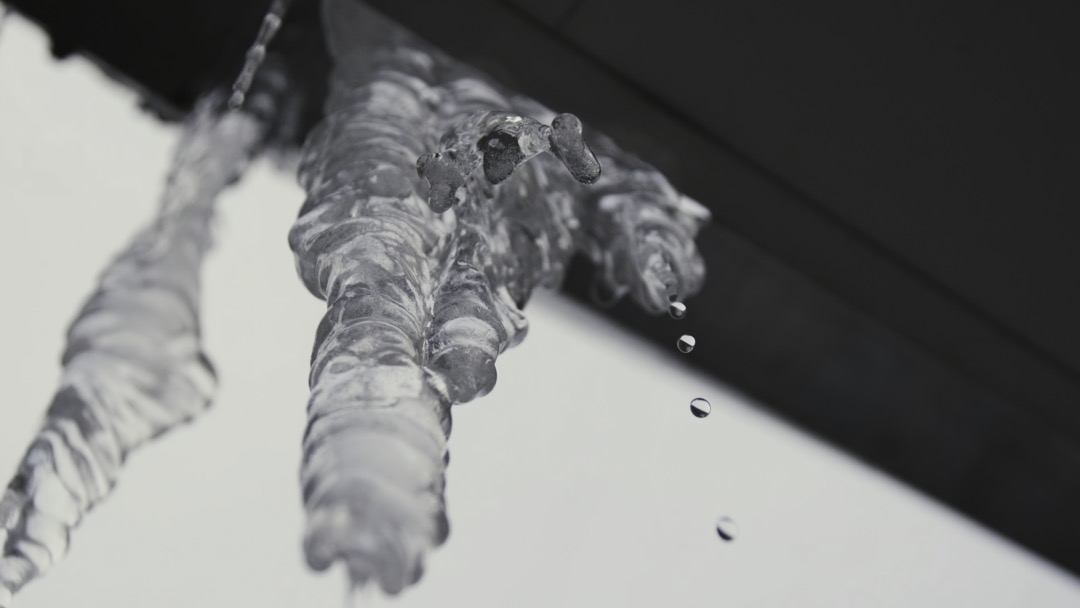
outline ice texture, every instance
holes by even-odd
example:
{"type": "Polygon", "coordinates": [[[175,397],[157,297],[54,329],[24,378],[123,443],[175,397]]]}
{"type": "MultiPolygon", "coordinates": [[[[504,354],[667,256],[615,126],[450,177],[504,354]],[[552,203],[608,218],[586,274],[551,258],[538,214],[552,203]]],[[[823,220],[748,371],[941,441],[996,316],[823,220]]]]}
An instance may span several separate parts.
{"type": "Polygon", "coordinates": [[[591,137],[575,116],[555,114],[534,101],[505,92],[485,76],[439,53],[369,8],[351,0],[323,0],[323,16],[334,67],[323,121],[309,134],[301,157],[299,180],[308,195],[288,239],[303,283],[329,306],[316,334],[310,377],[309,423],[304,438],[301,478],[307,522],[303,544],[309,565],[321,571],[340,559],[356,588],[375,582],[391,595],[420,579],[425,552],[447,539],[448,527],[443,496],[451,406],[486,395],[496,383],[496,356],[523,338],[528,324],[521,310],[536,286],[557,287],[574,252],[586,252],[602,269],[598,280],[613,292],[628,293],[653,314],[666,312],[671,298],[691,296],[702,284],[704,267],[692,240],[709,213],[679,193],[656,171],[600,136],[596,155],[584,142],[591,137]]]}
{"type": "MultiPolygon", "coordinates": [[[[0,3],[0,34],[3,30],[11,11],[5,3],[0,3]]],[[[1,597],[0,601],[2,601],[1,597]]]]}
{"type": "Polygon", "coordinates": [[[193,418],[208,406],[216,385],[215,373],[202,350],[199,324],[200,267],[211,242],[211,223],[216,197],[240,176],[259,139],[261,127],[249,114],[220,112],[222,98],[203,100],[186,124],[156,219],[106,268],[95,291],[68,330],[60,386],[41,426],[0,501],[0,544],[0,606],[8,606],[13,593],[66,554],[70,534],[84,516],[111,492],[128,455],[140,445],[193,418]]]}
{"type": "Polygon", "coordinates": [[[245,61],[233,85],[231,94],[228,101],[228,107],[233,110],[240,109],[245,102],[247,95],[260,68],[267,55],[267,48],[281,26],[286,13],[291,5],[292,0],[273,0],[261,24],[255,40],[248,50],[245,55],[245,61]]]}

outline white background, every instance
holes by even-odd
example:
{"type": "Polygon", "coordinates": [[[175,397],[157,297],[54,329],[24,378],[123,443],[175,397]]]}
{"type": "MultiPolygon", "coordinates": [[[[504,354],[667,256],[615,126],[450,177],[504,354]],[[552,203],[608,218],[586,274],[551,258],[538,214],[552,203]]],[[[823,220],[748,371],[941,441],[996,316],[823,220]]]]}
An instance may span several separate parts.
{"type": "MultiPolygon", "coordinates": [[[[533,329],[524,344],[500,360],[500,383],[490,397],[456,409],[448,492],[452,536],[431,558],[422,583],[392,604],[411,607],[910,606],[1080,606],[1078,581],[1023,550],[774,418],[744,397],[563,299],[547,294],[528,307],[533,329]],[[718,516],[736,518],[742,531],[734,543],[721,542],[712,528],[718,516]],[[687,402],[698,395],[711,399],[715,412],[703,421],[690,416],[687,402]]],[[[116,492],[75,531],[70,556],[15,598],[17,607],[341,606],[345,589],[344,573],[313,574],[304,567],[300,547],[302,516],[297,478],[309,351],[323,305],[305,292],[295,274],[285,235],[303,199],[292,177],[261,162],[223,202],[218,247],[205,269],[205,338],[223,381],[215,407],[202,418],[132,456],[116,492]]],[[[136,110],[134,94],[104,79],[82,59],[57,63],[49,59],[45,37],[16,17],[0,33],[0,272],[4,280],[0,319],[0,476],[10,476],[55,389],[64,330],[109,259],[153,213],[177,133],[136,110]]]]}

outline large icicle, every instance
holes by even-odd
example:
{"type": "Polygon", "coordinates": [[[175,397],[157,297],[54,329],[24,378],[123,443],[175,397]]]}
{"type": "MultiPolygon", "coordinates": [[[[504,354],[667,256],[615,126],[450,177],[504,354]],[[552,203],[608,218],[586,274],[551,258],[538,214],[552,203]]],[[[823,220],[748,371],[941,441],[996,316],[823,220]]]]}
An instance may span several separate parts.
{"type": "Polygon", "coordinates": [[[261,137],[260,122],[245,113],[221,114],[222,100],[204,99],[186,125],[165,191],[159,215],[103,273],[98,288],[69,328],[60,386],[43,424],[0,501],[3,554],[0,558],[0,606],[9,606],[12,594],[63,556],[67,548],[70,533],[86,513],[106,497],[115,484],[126,457],[141,444],[193,418],[208,406],[217,380],[202,350],[199,329],[200,267],[211,242],[211,225],[214,203],[220,193],[240,176],[261,137]]]}
{"type": "Polygon", "coordinates": [[[429,48],[369,8],[351,0],[323,0],[323,15],[334,68],[324,121],[309,136],[301,160],[300,181],[308,197],[289,236],[300,276],[309,290],[329,305],[316,335],[310,379],[312,390],[301,474],[307,522],[305,549],[309,564],[318,570],[343,560],[355,587],[376,580],[387,593],[396,593],[419,578],[425,552],[445,539],[448,531],[443,495],[451,406],[484,395],[494,386],[496,355],[523,338],[527,325],[521,310],[535,286],[558,286],[570,256],[581,248],[603,267],[602,280],[615,290],[628,291],[651,312],[666,310],[668,298],[690,295],[701,285],[703,267],[691,240],[708,212],[677,193],[658,173],[608,144],[600,161],[584,143],[580,121],[570,115],[557,115],[528,99],[508,96],[479,74],[429,48]],[[612,164],[612,175],[600,177],[600,162],[612,164]]]}
{"type": "MultiPolygon", "coordinates": [[[[300,179],[309,196],[289,237],[301,276],[311,293],[328,301],[328,310],[318,330],[310,379],[312,389],[301,476],[308,519],[304,545],[309,565],[320,570],[342,558],[356,586],[376,577],[387,592],[396,592],[419,577],[423,551],[445,539],[448,530],[443,505],[443,471],[449,420],[449,399],[431,383],[423,367],[426,328],[440,260],[446,256],[452,223],[432,213],[416,190],[415,159],[434,144],[436,118],[424,94],[430,93],[430,59],[406,49],[383,49],[355,59],[355,65],[337,67],[324,121],[310,135],[301,160],[300,179]]],[[[362,33],[348,30],[344,35],[360,37],[362,33]]]]}

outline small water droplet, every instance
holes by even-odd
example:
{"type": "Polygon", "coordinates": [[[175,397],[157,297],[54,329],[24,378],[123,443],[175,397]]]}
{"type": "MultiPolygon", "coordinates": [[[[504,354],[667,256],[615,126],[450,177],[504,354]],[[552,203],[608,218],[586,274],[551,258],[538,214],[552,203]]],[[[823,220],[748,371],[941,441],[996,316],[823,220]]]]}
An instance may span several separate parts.
{"type": "Polygon", "coordinates": [[[698,418],[706,418],[711,412],[711,405],[709,401],[703,398],[695,398],[690,403],[691,414],[698,418]]]}
{"type": "Polygon", "coordinates": [[[669,315],[673,318],[678,320],[684,318],[687,312],[687,308],[685,304],[681,302],[675,301],[669,305],[669,315]]]}
{"type": "Polygon", "coordinates": [[[721,516],[717,522],[716,527],[717,533],[722,540],[729,542],[735,540],[739,532],[738,524],[731,518],[727,516],[721,516]]]}
{"type": "Polygon", "coordinates": [[[696,344],[696,341],[694,337],[689,335],[682,335],[677,342],[677,346],[680,351],[684,353],[690,353],[694,348],[696,344]]]}

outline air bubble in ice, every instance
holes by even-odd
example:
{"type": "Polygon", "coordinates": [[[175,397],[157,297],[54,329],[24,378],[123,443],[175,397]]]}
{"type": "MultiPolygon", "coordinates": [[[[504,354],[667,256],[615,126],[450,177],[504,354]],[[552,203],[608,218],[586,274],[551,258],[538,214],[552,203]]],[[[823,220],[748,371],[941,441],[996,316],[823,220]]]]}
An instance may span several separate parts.
{"type": "Polygon", "coordinates": [[[672,318],[677,320],[681,319],[685,317],[687,311],[687,307],[684,303],[677,301],[673,301],[669,306],[669,314],[672,318]]]}
{"type": "Polygon", "coordinates": [[[691,353],[697,343],[694,337],[690,335],[683,335],[678,339],[677,344],[678,349],[683,353],[691,353]]]}
{"type": "Polygon", "coordinates": [[[703,398],[695,398],[690,403],[690,410],[693,415],[698,418],[706,418],[711,412],[711,405],[709,401],[703,398]]]}
{"type": "Polygon", "coordinates": [[[738,524],[731,518],[727,516],[721,516],[716,524],[716,530],[719,537],[723,540],[729,542],[734,540],[738,537],[739,529],[738,524]]]}

